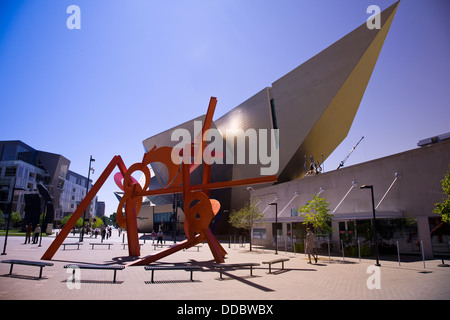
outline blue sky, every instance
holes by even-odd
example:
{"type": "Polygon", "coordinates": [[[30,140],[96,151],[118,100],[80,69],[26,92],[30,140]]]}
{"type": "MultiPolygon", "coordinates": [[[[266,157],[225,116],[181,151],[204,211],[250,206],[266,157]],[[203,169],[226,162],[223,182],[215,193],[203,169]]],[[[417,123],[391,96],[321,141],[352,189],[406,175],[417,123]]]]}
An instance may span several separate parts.
{"type": "MultiPolygon", "coordinates": [[[[390,0],[160,0],[27,0],[1,0],[0,5],[0,111],[1,117],[0,140],[20,140],[37,149],[60,154],[71,160],[70,170],[87,175],[90,154],[95,158],[93,181],[97,179],[114,155],[121,155],[127,166],[141,161],[144,153],[142,140],[205,113],[211,95],[218,98],[215,118],[219,117],[333,43],[366,21],[369,16],[366,12],[368,5],[376,4],[383,10],[396,1],[390,0]],[[67,7],[74,4],[81,9],[81,30],[71,30],[66,27],[67,7]]],[[[402,0],[349,134],[325,162],[325,171],[334,170],[363,135],[363,140],[346,162],[347,166],[416,148],[419,140],[450,131],[449,81],[450,71],[450,2],[446,0],[402,0]]],[[[111,177],[98,194],[100,200],[106,201],[106,215],[115,212],[118,203],[112,192],[117,189],[111,177]]]]}

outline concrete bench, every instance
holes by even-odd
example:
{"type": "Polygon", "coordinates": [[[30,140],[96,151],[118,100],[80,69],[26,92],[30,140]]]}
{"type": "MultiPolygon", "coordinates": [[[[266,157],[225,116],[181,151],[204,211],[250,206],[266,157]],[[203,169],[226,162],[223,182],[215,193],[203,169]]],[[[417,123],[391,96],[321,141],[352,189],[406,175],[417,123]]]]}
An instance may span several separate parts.
{"type": "Polygon", "coordinates": [[[89,244],[93,247],[91,248],[94,249],[94,246],[108,246],[108,250],[109,250],[111,245],[114,245],[111,243],[91,243],[89,244]]]}
{"type": "Polygon", "coordinates": [[[224,279],[222,277],[223,270],[226,269],[240,269],[248,267],[250,267],[250,275],[253,276],[253,272],[252,274],[253,268],[254,266],[258,266],[261,264],[257,263],[236,263],[232,264],[218,264],[214,265],[214,267],[220,269],[220,279],[224,279]]]}
{"type": "Polygon", "coordinates": [[[157,270],[181,270],[190,271],[190,280],[193,281],[193,271],[198,270],[202,270],[202,267],[198,266],[190,265],[173,265],[169,266],[155,265],[149,265],[144,267],[145,270],[150,270],[152,271],[151,276],[151,283],[154,283],[154,271],[157,270]]]}
{"type": "Polygon", "coordinates": [[[166,247],[170,247],[174,245],[175,244],[152,244],[154,248],[155,251],[157,247],[162,247],[160,248],[166,247]]]}
{"type": "Polygon", "coordinates": [[[280,258],[282,259],[277,259],[269,261],[265,261],[261,263],[266,264],[270,265],[269,266],[269,273],[271,273],[271,265],[274,264],[278,263],[282,263],[282,269],[280,270],[284,270],[284,262],[291,260],[287,258],[280,258]]]}
{"type": "MultiPolygon", "coordinates": [[[[197,248],[197,252],[199,252],[199,249],[203,246],[199,245],[197,245],[190,247],[191,248],[197,248]]],[[[188,249],[190,248],[185,248],[185,249],[182,250],[185,251],[188,249]]]]}
{"type": "Polygon", "coordinates": [[[75,246],[75,245],[77,246],[77,250],[79,250],[79,246],[84,244],[82,243],[62,243],[63,249],[64,251],[65,249],[65,247],[68,246],[75,246]]]}
{"type": "Polygon", "coordinates": [[[115,265],[97,265],[73,264],[69,264],[64,266],[64,268],[74,269],[73,270],[73,275],[72,282],[75,282],[75,271],[77,268],[80,269],[87,269],[106,270],[114,270],[113,284],[114,283],[116,283],[116,271],[118,270],[122,270],[126,267],[125,266],[115,265]]]}
{"type": "Polygon", "coordinates": [[[0,261],[3,263],[7,263],[11,264],[9,275],[10,274],[11,276],[14,264],[26,265],[31,266],[36,266],[40,267],[40,268],[39,278],[42,278],[42,269],[47,266],[51,266],[55,265],[53,263],[38,261],[18,260],[13,260],[4,260],[0,261]]]}

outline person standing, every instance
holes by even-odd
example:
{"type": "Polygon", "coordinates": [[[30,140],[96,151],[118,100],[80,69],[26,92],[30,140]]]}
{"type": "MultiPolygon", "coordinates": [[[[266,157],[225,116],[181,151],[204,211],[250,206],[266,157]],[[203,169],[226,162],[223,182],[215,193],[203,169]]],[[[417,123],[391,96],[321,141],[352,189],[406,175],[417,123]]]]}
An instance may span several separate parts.
{"type": "Polygon", "coordinates": [[[29,224],[27,224],[25,230],[26,233],[25,242],[24,244],[30,243],[32,230],[32,226],[29,224]]]}
{"type": "Polygon", "coordinates": [[[101,225],[100,229],[101,231],[101,242],[103,242],[105,238],[106,234],[106,229],[105,225],[101,225]]]}
{"type": "Polygon", "coordinates": [[[310,228],[307,228],[306,231],[307,231],[306,240],[306,252],[308,255],[309,262],[307,263],[311,264],[311,256],[313,256],[315,260],[315,263],[317,263],[317,255],[314,254],[315,242],[315,236],[312,232],[310,228]]]}
{"type": "Polygon", "coordinates": [[[163,245],[163,232],[160,230],[157,234],[157,246],[160,242],[161,244],[161,248],[163,245]]]}
{"type": "Polygon", "coordinates": [[[40,225],[38,224],[37,223],[35,230],[34,229],[33,242],[31,243],[35,244],[38,243],[39,235],[41,231],[40,225]]]}
{"type": "Polygon", "coordinates": [[[156,237],[156,233],[153,229],[151,235],[152,240],[152,244],[154,244],[154,241],[156,237]]]}

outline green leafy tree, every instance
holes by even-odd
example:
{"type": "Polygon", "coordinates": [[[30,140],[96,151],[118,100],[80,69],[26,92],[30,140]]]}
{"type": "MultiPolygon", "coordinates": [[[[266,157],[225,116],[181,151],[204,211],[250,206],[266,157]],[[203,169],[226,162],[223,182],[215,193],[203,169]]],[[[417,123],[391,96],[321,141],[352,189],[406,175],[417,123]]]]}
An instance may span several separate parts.
{"type": "MultiPolygon", "coordinates": [[[[61,224],[64,225],[67,223],[70,218],[71,218],[72,214],[71,214],[67,216],[66,216],[61,219],[61,224]]],[[[81,218],[79,218],[76,223],[75,226],[77,227],[81,227],[83,224],[83,219],[81,218]]]]}
{"type": "Polygon", "coordinates": [[[298,209],[300,216],[304,218],[303,224],[306,224],[312,226],[315,232],[321,231],[322,232],[328,234],[332,232],[332,229],[330,225],[333,215],[329,213],[329,202],[327,202],[325,198],[321,198],[318,196],[312,195],[313,199],[307,202],[307,204],[298,209]]]}
{"type": "MultiPolygon", "coordinates": [[[[441,180],[442,186],[443,191],[445,195],[443,201],[438,203],[435,203],[435,208],[433,211],[433,213],[441,215],[442,221],[448,223],[446,224],[450,224],[450,169],[449,169],[445,175],[443,180],[441,180]]],[[[449,167],[450,168],[450,164],[449,167]]]]}
{"type": "Polygon", "coordinates": [[[13,226],[20,222],[21,220],[22,222],[21,216],[20,218],[20,213],[16,211],[17,212],[12,212],[11,217],[11,221],[13,225],[13,226]]]}
{"type": "Polygon", "coordinates": [[[229,223],[234,227],[239,229],[243,229],[248,235],[250,240],[250,252],[252,249],[252,245],[251,232],[254,224],[260,221],[264,218],[263,214],[259,212],[255,202],[247,202],[244,207],[237,211],[233,211],[230,215],[229,219],[229,223]]]}
{"type": "MultiPolygon", "coordinates": [[[[21,218],[19,212],[12,212],[11,214],[11,218],[10,222],[14,225],[23,220],[21,218]]],[[[2,211],[0,209],[0,225],[4,225],[6,222],[6,218],[5,220],[4,215],[2,211]]]]}
{"type": "Polygon", "coordinates": [[[91,224],[93,229],[98,228],[105,223],[103,221],[101,218],[97,217],[96,217],[92,219],[92,224],[91,224]]]}
{"type": "Polygon", "coordinates": [[[117,227],[118,225],[116,219],[116,212],[112,213],[109,217],[109,220],[110,224],[115,226],[117,227]]]}
{"type": "Polygon", "coordinates": [[[0,210],[0,224],[2,227],[5,223],[5,220],[4,215],[2,210],[0,210]]]}
{"type": "Polygon", "coordinates": [[[6,220],[2,211],[0,209],[0,226],[4,226],[6,222],[6,220]]]}

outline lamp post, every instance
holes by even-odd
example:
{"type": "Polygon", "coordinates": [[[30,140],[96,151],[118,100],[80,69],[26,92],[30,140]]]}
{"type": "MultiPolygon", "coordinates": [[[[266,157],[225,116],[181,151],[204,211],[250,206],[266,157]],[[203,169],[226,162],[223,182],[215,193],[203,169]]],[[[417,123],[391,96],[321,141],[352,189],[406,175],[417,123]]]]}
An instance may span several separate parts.
{"type": "MultiPolygon", "coordinates": [[[[44,208],[44,214],[41,226],[40,238],[38,247],[41,247],[42,237],[42,235],[44,231],[44,222],[46,221],[47,215],[47,210],[49,202],[46,202],[44,208]]],[[[45,228],[47,229],[47,224],[45,224],[45,228]]]]}
{"type": "Polygon", "coordinates": [[[376,222],[375,208],[374,201],[373,185],[363,185],[359,188],[362,189],[370,189],[371,191],[372,204],[373,218],[373,232],[374,234],[373,239],[375,247],[376,261],[376,266],[380,266],[379,259],[378,245],[377,241],[376,222]]]}
{"type": "Polygon", "coordinates": [[[179,203],[178,197],[178,193],[174,194],[173,211],[172,219],[173,223],[173,235],[174,243],[176,243],[177,229],[177,216],[179,203]]]}
{"type": "Polygon", "coordinates": [[[270,205],[274,205],[275,207],[275,243],[276,249],[275,253],[277,256],[278,252],[278,227],[277,214],[278,216],[277,209],[277,202],[272,202],[268,204],[270,205]]]}
{"type": "MultiPolygon", "coordinates": [[[[92,154],[90,157],[88,174],[86,190],[86,197],[87,195],[89,190],[89,186],[90,174],[91,170],[93,171],[95,170],[91,167],[91,163],[95,161],[96,160],[92,158],[92,154]]],[[[90,203],[85,211],[84,210],[83,217],[82,228],[81,230],[79,242],[83,242],[84,232],[84,227],[86,215],[86,211],[89,209],[90,205],[90,203]]]]}
{"type": "Polygon", "coordinates": [[[17,178],[15,177],[12,191],[11,198],[9,206],[9,213],[7,221],[6,228],[5,238],[3,252],[2,251],[1,255],[7,255],[6,250],[10,222],[12,213],[12,209],[14,194],[16,190],[20,190],[24,191],[26,189],[20,188],[16,188],[16,180],[17,178]]]}

